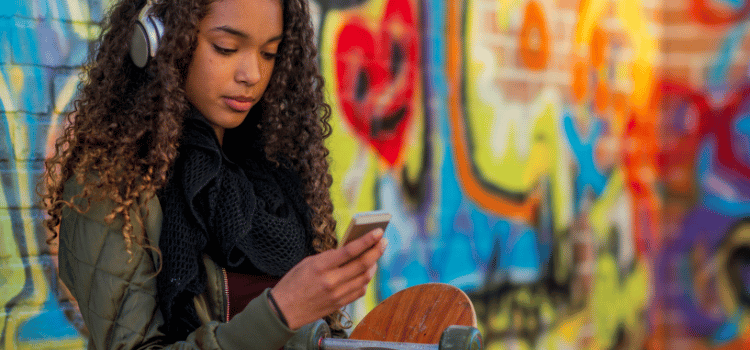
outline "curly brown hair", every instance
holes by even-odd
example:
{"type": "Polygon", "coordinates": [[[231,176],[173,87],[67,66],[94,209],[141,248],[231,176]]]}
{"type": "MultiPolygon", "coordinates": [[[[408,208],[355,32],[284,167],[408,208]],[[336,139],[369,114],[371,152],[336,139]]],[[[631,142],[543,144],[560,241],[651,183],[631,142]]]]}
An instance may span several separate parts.
{"type": "MultiPolygon", "coordinates": [[[[159,52],[144,69],[137,68],[128,57],[131,31],[146,0],[123,0],[115,5],[105,20],[98,47],[82,75],[82,87],[62,136],[55,143],[54,155],[46,161],[45,181],[41,184],[43,205],[49,215],[45,222],[55,239],[64,206],[81,212],[86,210],[63,198],[64,183],[74,176],[84,189],[75,196],[89,203],[99,200],[112,200],[116,208],[105,218],[112,223],[118,217],[123,219],[122,233],[130,256],[134,243],[142,247],[147,246],[143,232],[134,232],[131,220],[143,221],[139,213],[158,190],[166,185],[171,167],[176,157],[183,117],[190,108],[184,88],[187,69],[197,42],[197,27],[200,20],[207,15],[212,0],[159,1],[151,9],[162,21],[166,30],[159,44],[159,52]]],[[[278,156],[282,155],[291,162],[302,180],[305,200],[312,209],[313,247],[317,253],[337,246],[332,204],[329,191],[332,182],[324,139],[330,135],[330,106],[325,102],[323,93],[324,81],[318,70],[316,45],[307,2],[303,0],[280,0],[283,5],[283,36],[278,51],[272,78],[258,106],[263,112],[260,125],[264,132],[266,156],[278,165],[278,156]]],[[[327,318],[334,329],[342,329],[342,313],[338,311],[327,318]]]]}

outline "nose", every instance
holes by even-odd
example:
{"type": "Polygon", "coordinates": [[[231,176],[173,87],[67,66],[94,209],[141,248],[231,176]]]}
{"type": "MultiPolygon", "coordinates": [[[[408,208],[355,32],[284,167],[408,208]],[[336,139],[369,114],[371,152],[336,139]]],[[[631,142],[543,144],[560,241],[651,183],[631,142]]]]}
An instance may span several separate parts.
{"type": "Polygon", "coordinates": [[[262,70],[259,54],[253,52],[245,56],[239,61],[237,69],[235,73],[235,79],[238,83],[242,83],[250,86],[259,82],[262,74],[262,70]]]}

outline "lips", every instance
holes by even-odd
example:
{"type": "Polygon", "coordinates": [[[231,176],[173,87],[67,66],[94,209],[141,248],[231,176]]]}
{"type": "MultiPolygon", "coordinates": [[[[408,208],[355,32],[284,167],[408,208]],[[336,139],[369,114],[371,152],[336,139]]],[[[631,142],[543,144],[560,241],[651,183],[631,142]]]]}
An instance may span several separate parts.
{"type": "Polygon", "coordinates": [[[223,97],[224,101],[229,108],[236,111],[241,112],[246,112],[250,110],[254,104],[255,99],[251,97],[237,96],[233,96],[229,97],[223,97]]]}

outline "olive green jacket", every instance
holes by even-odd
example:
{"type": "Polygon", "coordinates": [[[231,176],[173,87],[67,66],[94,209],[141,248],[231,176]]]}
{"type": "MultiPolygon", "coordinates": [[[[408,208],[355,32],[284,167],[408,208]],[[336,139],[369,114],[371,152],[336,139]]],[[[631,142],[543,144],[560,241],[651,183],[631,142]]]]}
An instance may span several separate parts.
{"type": "MultiPolygon", "coordinates": [[[[186,340],[175,344],[164,344],[165,339],[159,328],[164,322],[159,308],[155,275],[159,262],[159,253],[133,244],[132,257],[126,252],[126,244],[122,234],[122,218],[107,224],[104,218],[112,212],[114,204],[110,202],[92,202],[89,211],[81,213],[66,207],[63,211],[59,237],[59,271],[61,279],[78,302],[81,314],[90,333],[88,349],[250,349],[274,350],[281,348],[294,333],[282,323],[270,307],[267,297],[268,289],[248,304],[245,309],[226,322],[229,308],[224,270],[204,256],[207,278],[207,291],[193,300],[203,325],[190,334],[186,340]]],[[[131,210],[133,232],[137,233],[144,229],[149,241],[158,244],[162,218],[161,206],[155,196],[140,214],[146,218],[142,225],[131,210]]],[[[64,197],[69,200],[83,189],[73,178],[66,183],[64,197]]],[[[76,199],[76,204],[81,205],[81,201],[76,199]]]]}

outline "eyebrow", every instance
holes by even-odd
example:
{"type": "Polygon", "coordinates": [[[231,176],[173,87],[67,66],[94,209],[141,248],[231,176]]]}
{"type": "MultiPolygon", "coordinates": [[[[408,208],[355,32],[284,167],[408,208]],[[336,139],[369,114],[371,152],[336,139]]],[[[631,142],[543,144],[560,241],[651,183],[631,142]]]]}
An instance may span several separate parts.
{"type": "MultiPolygon", "coordinates": [[[[248,39],[249,35],[246,33],[235,28],[231,27],[227,25],[223,25],[223,26],[216,27],[211,29],[210,31],[222,31],[232,35],[237,36],[244,39],[248,39]]],[[[282,39],[282,35],[278,35],[268,39],[266,43],[275,41],[280,40],[282,39]]]]}

